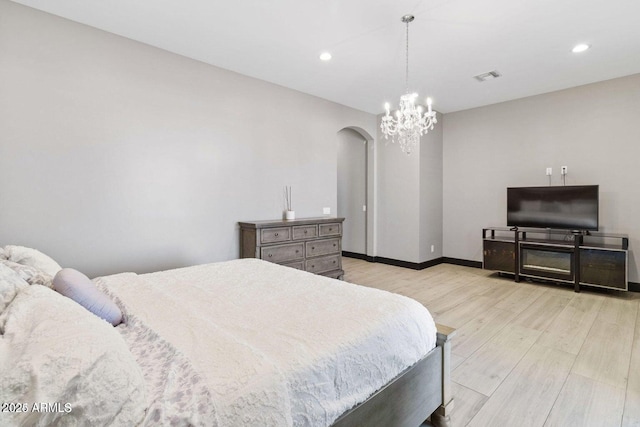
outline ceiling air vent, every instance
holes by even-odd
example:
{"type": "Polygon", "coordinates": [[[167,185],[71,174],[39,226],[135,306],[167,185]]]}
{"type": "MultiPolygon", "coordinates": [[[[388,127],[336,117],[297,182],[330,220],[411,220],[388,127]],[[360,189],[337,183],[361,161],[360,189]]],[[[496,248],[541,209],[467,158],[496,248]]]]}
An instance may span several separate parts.
{"type": "Polygon", "coordinates": [[[495,79],[501,76],[501,73],[496,70],[495,70],[488,72],[484,73],[474,76],[474,77],[477,81],[482,82],[495,79]]]}

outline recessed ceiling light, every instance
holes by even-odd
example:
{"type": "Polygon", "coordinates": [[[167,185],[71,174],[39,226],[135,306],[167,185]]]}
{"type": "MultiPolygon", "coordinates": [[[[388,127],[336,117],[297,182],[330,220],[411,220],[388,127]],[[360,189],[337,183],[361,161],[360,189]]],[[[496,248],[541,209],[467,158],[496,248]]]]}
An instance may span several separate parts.
{"type": "Polygon", "coordinates": [[[323,61],[329,61],[332,57],[332,55],[328,52],[324,52],[318,57],[323,61]]]}
{"type": "Polygon", "coordinates": [[[578,53],[583,52],[589,49],[591,47],[587,44],[579,44],[574,47],[573,46],[572,52],[574,53],[578,53]]]}

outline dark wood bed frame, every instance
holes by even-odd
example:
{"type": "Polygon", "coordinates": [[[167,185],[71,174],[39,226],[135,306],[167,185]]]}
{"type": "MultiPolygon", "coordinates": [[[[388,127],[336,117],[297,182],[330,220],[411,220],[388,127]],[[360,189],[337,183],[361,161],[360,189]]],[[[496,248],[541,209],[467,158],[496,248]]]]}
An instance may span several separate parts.
{"type": "Polygon", "coordinates": [[[418,427],[429,418],[431,424],[437,427],[450,427],[450,413],[453,408],[450,380],[450,367],[451,339],[456,330],[443,325],[437,325],[437,346],[422,359],[364,401],[339,417],[332,427],[358,427],[373,426],[418,427]]]}

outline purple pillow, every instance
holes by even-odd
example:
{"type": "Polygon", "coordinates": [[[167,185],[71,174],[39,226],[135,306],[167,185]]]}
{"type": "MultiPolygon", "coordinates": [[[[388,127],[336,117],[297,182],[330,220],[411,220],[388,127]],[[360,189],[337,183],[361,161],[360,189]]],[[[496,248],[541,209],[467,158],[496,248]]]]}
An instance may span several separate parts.
{"type": "Polygon", "coordinates": [[[122,313],[118,306],[105,294],[96,288],[95,284],[84,274],[72,268],[64,268],[57,273],[53,280],[53,288],[61,294],[73,300],[94,314],[115,326],[121,323],[122,319],[122,313]]]}

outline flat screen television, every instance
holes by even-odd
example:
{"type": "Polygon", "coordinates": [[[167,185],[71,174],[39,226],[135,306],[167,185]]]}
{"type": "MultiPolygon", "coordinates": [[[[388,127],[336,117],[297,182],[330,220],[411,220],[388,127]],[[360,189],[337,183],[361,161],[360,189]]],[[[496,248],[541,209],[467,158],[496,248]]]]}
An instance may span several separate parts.
{"type": "Polygon", "coordinates": [[[562,229],[573,230],[598,230],[599,222],[598,212],[599,198],[599,185],[583,185],[579,186],[518,187],[507,188],[507,226],[562,229]]]}

